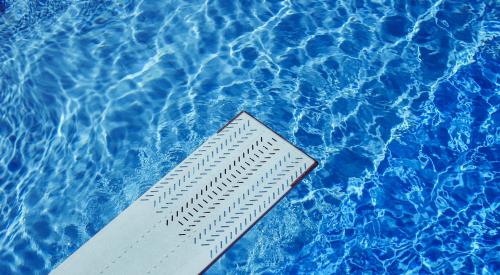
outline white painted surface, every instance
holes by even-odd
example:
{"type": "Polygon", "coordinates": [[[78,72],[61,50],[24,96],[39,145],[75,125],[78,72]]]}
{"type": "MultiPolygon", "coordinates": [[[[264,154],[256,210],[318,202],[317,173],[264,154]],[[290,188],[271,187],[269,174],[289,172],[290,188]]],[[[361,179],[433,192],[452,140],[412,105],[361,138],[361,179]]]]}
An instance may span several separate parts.
{"type": "Polygon", "coordinates": [[[50,273],[54,275],[91,274],[198,274],[206,268],[259,219],[304,175],[316,165],[315,161],[249,115],[243,112],[224,128],[206,141],[184,161],[175,168],[55,269],[50,273]]]}

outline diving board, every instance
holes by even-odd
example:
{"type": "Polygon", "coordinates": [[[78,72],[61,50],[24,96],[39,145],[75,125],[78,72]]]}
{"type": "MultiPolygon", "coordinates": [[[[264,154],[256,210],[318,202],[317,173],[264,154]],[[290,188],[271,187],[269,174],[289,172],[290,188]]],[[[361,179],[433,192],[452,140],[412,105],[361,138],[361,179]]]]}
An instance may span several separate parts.
{"type": "Polygon", "coordinates": [[[199,274],[206,270],[233,244],[241,237],[302,179],[306,175],[317,166],[317,162],[246,112],[242,112],[206,141],[189,156],[51,272],[52,275],[133,274],[199,274]]]}

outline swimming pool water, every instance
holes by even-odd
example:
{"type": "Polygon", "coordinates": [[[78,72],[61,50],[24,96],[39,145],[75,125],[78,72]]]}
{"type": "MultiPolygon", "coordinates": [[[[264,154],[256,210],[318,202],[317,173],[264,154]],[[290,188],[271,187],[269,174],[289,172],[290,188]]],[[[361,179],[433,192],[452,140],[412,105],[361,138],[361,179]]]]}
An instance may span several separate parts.
{"type": "Polygon", "coordinates": [[[0,274],[45,274],[68,256],[240,110],[248,111],[319,160],[319,167],[212,267],[207,274],[254,274],[409,273],[441,273],[492,274],[500,272],[500,8],[496,0],[476,1],[379,0],[305,1],[220,0],[216,1],[67,1],[0,0],[0,274]]]}

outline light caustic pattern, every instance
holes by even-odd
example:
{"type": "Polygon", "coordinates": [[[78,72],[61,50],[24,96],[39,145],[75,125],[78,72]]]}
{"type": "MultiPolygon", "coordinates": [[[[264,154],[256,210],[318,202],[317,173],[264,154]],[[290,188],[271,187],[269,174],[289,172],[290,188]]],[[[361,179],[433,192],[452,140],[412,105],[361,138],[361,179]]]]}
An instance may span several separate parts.
{"type": "Polygon", "coordinates": [[[48,273],[242,109],[248,111],[319,161],[319,166],[209,270],[208,274],[232,273],[303,274],[352,273],[363,270],[375,273],[454,273],[498,273],[500,269],[498,242],[499,231],[500,111],[500,29],[498,1],[387,1],[383,0],[329,1],[91,1],[58,1],[0,0],[0,274],[48,273]]]}

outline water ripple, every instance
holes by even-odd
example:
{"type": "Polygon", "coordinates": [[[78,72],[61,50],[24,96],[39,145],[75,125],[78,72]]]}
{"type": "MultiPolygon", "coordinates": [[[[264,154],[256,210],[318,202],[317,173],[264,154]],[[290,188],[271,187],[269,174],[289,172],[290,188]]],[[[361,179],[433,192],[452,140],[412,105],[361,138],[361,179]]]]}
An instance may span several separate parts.
{"type": "Polygon", "coordinates": [[[320,166],[209,270],[207,274],[240,273],[288,274],[375,273],[500,273],[498,230],[500,151],[500,13],[496,1],[254,1],[59,1],[0,0],[0,274],[45,274],[62,261],[241,109],[251,112],[319,160],[320,166]]]}

